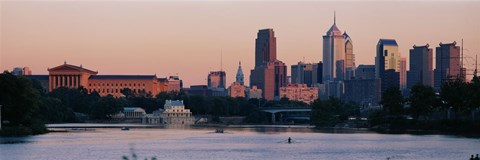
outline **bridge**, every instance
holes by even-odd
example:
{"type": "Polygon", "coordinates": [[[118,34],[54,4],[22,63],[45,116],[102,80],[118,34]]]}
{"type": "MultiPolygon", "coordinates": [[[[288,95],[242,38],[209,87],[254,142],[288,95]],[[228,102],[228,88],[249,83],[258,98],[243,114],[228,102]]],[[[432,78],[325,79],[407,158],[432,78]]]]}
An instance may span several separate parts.
{"type": "MultiPolygon", "coordinates": [[[[260,111],[270,113],[272,114],[272,123],[275,124],[275,119],[276,119],[275,115],[276,113],[285,112],[311,112],[311,107],[279,107],[273,108],[273,107],[271,108],[262,108],[258,110],[260,111]]],[[[288,118],[293,119],[299,119],[308,120],[310,119],[309,115],[307,116],[299,114],[297,114],[293,115],[287,116],[288,118]]]]}

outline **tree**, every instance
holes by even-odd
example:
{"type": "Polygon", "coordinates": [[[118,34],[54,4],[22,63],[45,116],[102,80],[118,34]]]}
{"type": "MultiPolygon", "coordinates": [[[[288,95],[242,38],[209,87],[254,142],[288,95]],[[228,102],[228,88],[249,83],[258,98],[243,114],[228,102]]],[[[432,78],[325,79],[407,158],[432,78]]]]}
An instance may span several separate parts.
{"type": "Polygon", "coordinates": [[[463,113],[467,111],[469,107],[468,107],[471,103],[471,99],[469,93],[468,84],[460,80],[453,80],[455,81],[450,81],[443,83],[441,88],[440,97],[443,103],[442,104],[444,108],[448,109],[452,108],[455,113],[463,113]]]}
{"type": "Polygon", "coordinates": [[[403,114],[404,114],[404,105],[403,107],[404,102],[404,98],[401,93],[398,87],[390,87],[385,91],[383,92],[382,97],[381,104],[383,105],[383,109],[385,113],[389,116],[391,116],[395,117],[400,116],[403,114]]]}
{"type": "Polygon", "coordinates": [[[421,116],[427,117],[432,111],[436,108],[437,100],[435,93],[432,87],[419,84],[418,85],[414,85],[411,89],[411,95],[409,98],[410,106],[409,111],[415,119],[417,119],[421,116]]]}
{"type": "Polygon", "coordinates": [[[19,134],[37,134],[45,132],[45,127],[42,120],[38,116],[39,94],[37,90],[33,88],[31,80],[23,77],[18,77],[11,74],[7,72],[2,73],[4,74],[0,74],[0,105],[2,105],[2,121],[8,121],[9,123],[4,125],[7,127],[22,128],[22,133],[14,132],[12,133],[19,134]]]}
{"type": "Polygon", "coordinates": [[[96,119],[105,119],[109,118],[109,115],[115,114],[121,111],[122,108],[125,107],[126,103],[121,99],[117,99],[110,95],[107,96],[103,97],[102,97],[94,104],[91,115],[92,114],[96,119]]]}

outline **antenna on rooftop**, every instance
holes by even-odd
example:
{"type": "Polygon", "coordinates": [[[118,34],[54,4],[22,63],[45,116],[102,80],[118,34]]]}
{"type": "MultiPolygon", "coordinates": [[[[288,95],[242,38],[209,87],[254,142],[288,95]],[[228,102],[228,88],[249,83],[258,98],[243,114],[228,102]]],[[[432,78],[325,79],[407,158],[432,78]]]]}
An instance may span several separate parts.
{"type": "Polygon", "coordinates": [[[221,61],[221,65],[220,63],[221,67],[220,65],[220,71],[223,71],[223,48],[221,48],[221,57],[220,55],[221,61]]]}
{"type": "Polygon", "coordinates": [[[336,11],[334,9],[334,24],[336,24],[336,11]]]}

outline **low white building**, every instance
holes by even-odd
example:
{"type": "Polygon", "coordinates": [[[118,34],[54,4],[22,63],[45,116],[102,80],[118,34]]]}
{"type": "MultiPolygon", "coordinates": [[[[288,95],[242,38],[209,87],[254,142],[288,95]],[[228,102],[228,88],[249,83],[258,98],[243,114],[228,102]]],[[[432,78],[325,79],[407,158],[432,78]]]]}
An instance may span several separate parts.
{"type": "Polygon", "coordinates": [[[163,124],[188,125],[194,124],[195,119],[192,116],[190,109],[185,109],[185,105],[184,107],[183,101],[176,100],[172,101],[173,100],[167,100],[164,106],[164,110],[160,115],[161,119],[162,117],[163,124]]]}

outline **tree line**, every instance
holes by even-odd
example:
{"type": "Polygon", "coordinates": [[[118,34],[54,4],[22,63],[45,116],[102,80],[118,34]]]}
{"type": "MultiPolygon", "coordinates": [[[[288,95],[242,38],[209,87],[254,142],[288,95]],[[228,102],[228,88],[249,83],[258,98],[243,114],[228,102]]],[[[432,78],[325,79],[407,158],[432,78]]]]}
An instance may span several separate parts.
{"type": "Polygon", "coordinates": [[[101,97],[97,92],[88,93],[87,89],[82,87],[76,88],[68,88],[62,87],[54,89],[52,92],[45,92],[42,87],[39,81],[21,76],[15,76],[8,72],[0,73],[0,105],[2,105],[2,118],[3,122],[2,135],[23,135],[38,134],[46,132],[44,123],[56,123],[83,122],[87,120],[103,121],[109,119],[111,115],[118,113],[125,107],[140,107],[144,109],[149,113],[162,108],[166,100],[183,100],[186,107],[192,111],[192,113],[199,115],[209,115],[214,117],[227,116],[246,116],[246,123],[264,123],[268,122],[268,114],[257,112],[259,107],[272,107],[285,106],[289,107],[302,106],[306,106],[304,102],[291,101],[285,98],[278,101],[268,101],[264,99],[249,99],[241,97],[207,97],[200,95],[188,95],[183,92],[162,92],[156,95],[149,93],[134,93],[130,90],[126,88],[121,91],[124,96],[117,98],[110,95],[101,97]]]}

